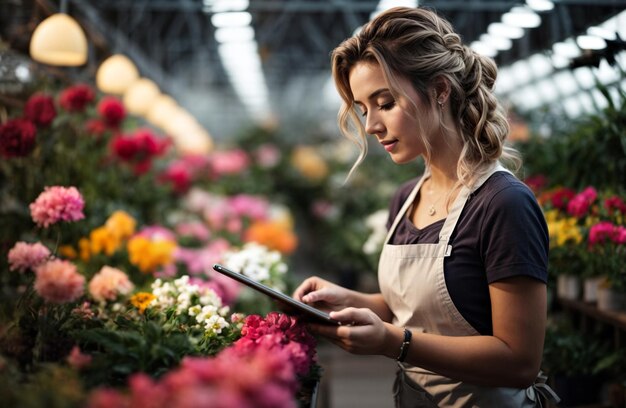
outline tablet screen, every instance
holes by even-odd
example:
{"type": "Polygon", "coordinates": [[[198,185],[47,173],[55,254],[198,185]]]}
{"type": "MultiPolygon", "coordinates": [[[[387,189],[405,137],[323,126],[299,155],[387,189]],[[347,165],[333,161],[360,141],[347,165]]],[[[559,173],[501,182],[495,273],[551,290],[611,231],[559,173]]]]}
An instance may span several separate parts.
{"type": "Polygon", "coordinates": [[[328,314],[302,302],[296,300],[267,286],[255,281],[240,273],[230,270],[224,266],[216,263],[212,268],[216,271],[240,282],[272,298],[285,304],[291,309],[295,310],[296,314],[300,315],[305,318],[319,322],[328,324],[339,325],[339,322],[331,318],[328,314]]]}

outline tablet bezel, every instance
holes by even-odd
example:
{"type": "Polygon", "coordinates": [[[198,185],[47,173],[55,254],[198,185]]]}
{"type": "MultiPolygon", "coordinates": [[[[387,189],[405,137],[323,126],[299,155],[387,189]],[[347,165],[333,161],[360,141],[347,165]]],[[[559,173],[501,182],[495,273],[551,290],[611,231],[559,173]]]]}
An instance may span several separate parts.
{"type": "Polygon", "coordinates": [[[284,303],[302,313],[308,317],[312,318],[319,322],[334,325],[340,325],[340,322],[330,317],[329,314],[322,311],[288,296],[250,278],[240,273],[235,272],[220,264],[214,264],[213,269],[217,272],[229,277],[254,289],[276,300],[284,303]]]}

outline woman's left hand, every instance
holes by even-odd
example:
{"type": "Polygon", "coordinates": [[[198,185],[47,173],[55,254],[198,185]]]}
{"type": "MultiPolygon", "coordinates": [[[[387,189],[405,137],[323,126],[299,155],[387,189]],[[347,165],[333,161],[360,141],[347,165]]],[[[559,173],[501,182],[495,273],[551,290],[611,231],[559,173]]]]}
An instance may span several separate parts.
{"type": "Polygon", "coordinates": [[[387,342],[390,338],[388,330],[390,325],[384,322],[370,309],[349,307],[339,311],[329,313],[332,318],[341,322],[340,326],[312,324],[309,327],[313,333],[321,335],[340,347],[349,352],[355,354],[383,354],[388,347],[387,342]]]}

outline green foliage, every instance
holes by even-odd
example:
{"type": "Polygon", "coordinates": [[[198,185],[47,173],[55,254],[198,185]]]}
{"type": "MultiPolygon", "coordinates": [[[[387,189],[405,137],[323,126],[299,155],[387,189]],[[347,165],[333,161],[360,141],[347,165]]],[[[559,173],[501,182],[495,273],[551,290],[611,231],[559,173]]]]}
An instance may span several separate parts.
{"type": "Polygon", "coordinates": [[[551,185],[564,185],[578,190],[590,185],[600,190],[617,191],[626,189],[626,93],[617,86],[618,101],[614,102],[606,87],[598,85],[598,88],[609,104],[600,112],[571,121],[568,126],[558,130],[548,138],[535,137],[517,147],[523,152],[527,175],[542,174],[549,176],[551,185]]]}

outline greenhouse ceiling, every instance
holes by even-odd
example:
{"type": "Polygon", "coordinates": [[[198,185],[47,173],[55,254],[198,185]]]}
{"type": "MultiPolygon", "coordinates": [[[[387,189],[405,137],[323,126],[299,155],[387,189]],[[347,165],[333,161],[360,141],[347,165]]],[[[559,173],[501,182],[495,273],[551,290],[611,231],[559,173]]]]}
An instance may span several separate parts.
{"type": "MultiPolygon", "coordinates": [[[[225,137],[249,121],[278,120],[285,123],[333,125],[339,101],[329,81],[329,53],[341,41],[353,33],[379,11],[394,5],[417,5],[417,1],[319,0],[0,0],[0,37],[12,50],[27,55],[30,36],[40,20],[62,8],[79,21],[89,38],[90,54],[86,69],[72,69],[69,74],[90,78],[105,58],[114,53],[123,53],[134,61],[142,75],[155,81],[163,92],[171,95],[184,106],[217,138],[225,137]]],[[[464,40],[479,52],[493,57],[502,69],[497,85],[498,94],[522,111],[549,105],[570,115],[595,109],[602,103],[591,90],[597,81],[622,87],[616,67],[626,65],[622,38],[626,38],[626,0],[530,0],[524,1],[488,0],[432,0],[419,2],[420,6],[432,7],[451,21],[464,40]]]]}

